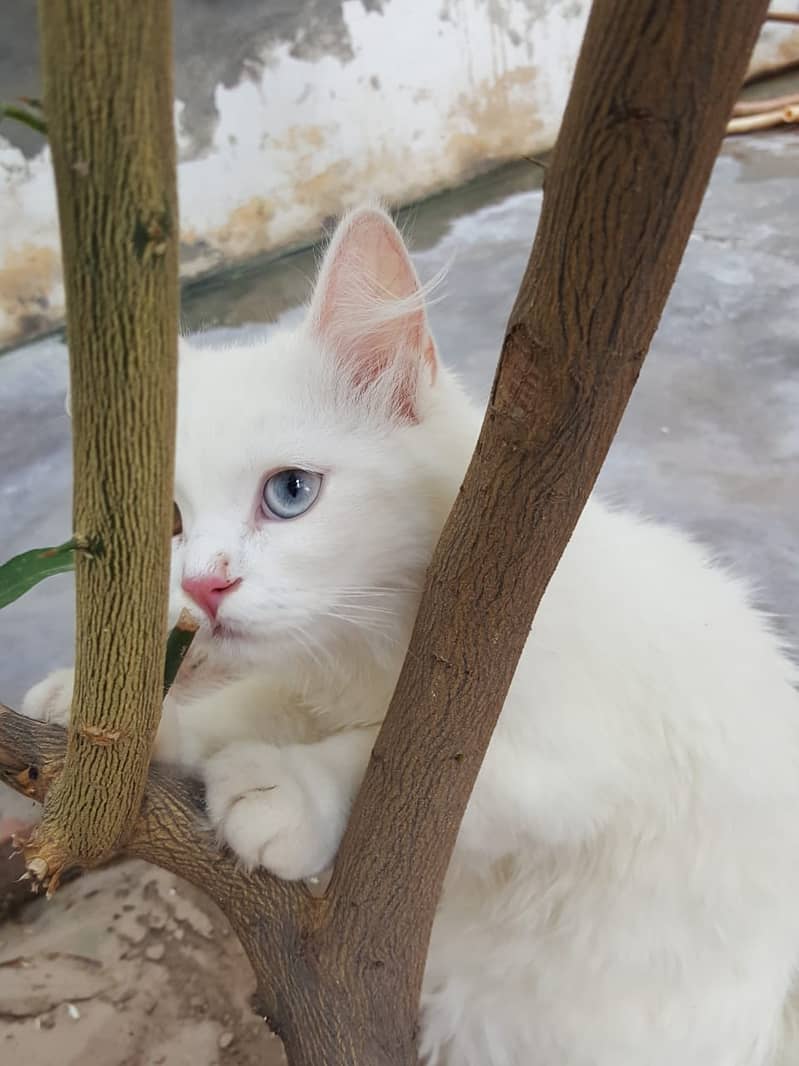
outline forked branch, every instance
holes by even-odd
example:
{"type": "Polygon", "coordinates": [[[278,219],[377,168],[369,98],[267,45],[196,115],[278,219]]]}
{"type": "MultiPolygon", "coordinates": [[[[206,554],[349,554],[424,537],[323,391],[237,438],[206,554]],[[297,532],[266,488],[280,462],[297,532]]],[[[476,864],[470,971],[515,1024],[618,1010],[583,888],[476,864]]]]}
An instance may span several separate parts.
{"type": "MultiPolygon", "coordinates": [[[[195,884],[212,898],[226,914],[253,959],[259,978],[259,999],[270,1018],[275,1018],[277,997],[270,978],[279,970],[279,962],[302,928],[313,923],[321,903],[301,886],[281,881],[263,871],[245,872],[228,850],[221,849],[204,816],[201,785],[170,772],[169,768],[154,766],[150,770],[140,812],[117,853],[151,862],[195,884]],[[264,952],[274,963],[259,973],[264,952]]],[[[29,720],[0,703],[0,780],[22,795],[42,803],[63,768],[67,735],[63,728],[29,720]]]]}
{"type": "MultiPolygon", "coordinates": [[[[264,1002],[285,1042],[290,1066],[413,1066],[419,997],[432,920],[458,828],[536,610],[593,485],[643,363],[689,236],[767,5],[767,0],[595,0],[547,182],[538,233],[511,317],[478,447],[431,564],[408,655],[342,844],[332,883],[321,901],[261,875],[246,875],[215,849],[201,826],[192,795],[178,783],[152,770],[141,815],[126,848],[202,884],[229,915],[253,962],[264,1002]]],[[[0,754],[25,781],[25,762],[38,749],[45,783],[60,756],[52,734],[0,715],[0,754]]]]}

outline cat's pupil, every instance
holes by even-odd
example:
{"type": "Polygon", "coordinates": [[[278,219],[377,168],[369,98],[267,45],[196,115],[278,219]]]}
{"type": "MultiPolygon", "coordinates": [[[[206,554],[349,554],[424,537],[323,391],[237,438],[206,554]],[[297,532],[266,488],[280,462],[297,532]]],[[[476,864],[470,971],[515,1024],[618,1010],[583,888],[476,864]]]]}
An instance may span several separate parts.
{"type": "Polygon", "coordinates": [[[182,524],[182,518],[180,510],[176,502],[173,502],[173,518],[172,535],[173,537],[181,534],[183,529],[182,524]]]}

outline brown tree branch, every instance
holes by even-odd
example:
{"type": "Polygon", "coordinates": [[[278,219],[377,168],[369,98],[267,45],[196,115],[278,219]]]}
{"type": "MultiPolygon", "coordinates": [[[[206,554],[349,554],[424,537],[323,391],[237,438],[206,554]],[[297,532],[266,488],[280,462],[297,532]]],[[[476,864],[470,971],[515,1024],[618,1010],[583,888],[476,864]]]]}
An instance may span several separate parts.
{"type": "Polygon", "coordinates": [[[774,109],[761,111],[744,116],[731,118],[727,125],[727,135],[733,135],[768,129],[799,122],[799,104],[791,106],[787,106],[774,109]]]}
{"type": "MultiPolygon", "coordinates": [[[[595,0],[560,135],[551,163],[536,241],[507,330],[494,387],[473,461],[433,559],[409,651],[350,822],[328,894],[318,901],[261,875],[244,875],[208,840],[196,854],[197,808],[179,784],[154,770],[129,849],[201,883],[231,918],[254,964],[264,1002],[286,1044],[291,1066],[410,1066],[414,1063],[418,1000],[431,923],[458,827],[538,603],[588,496],[626,404],[673,282],[768,0],[595,0]]],[[[0,716],[0,762],[19,750],[23,737],[6,744],[11,715],[0,716]]],[[[58,751],[42,747],[45,781],[58,764],[58,751]]],[[[15,781],[25,784],[25,770],[17,757],[15,781]]]]}
{"type": "MultiPolygon", "coordinates": [[[[284,994],[278,986],[278,979],[290,988],[281,964],[291,954],[289,946],[299,938],[301,931],[315,922],[315,912],[325,904],[311,896],[302,886],[280,881],[262,870],[249,873],[242,869],[230,852],[221,848],[205,821],[201,785],[171,773],[168,767],[154,766],[150,770],[140,812],[118,853],[145,860],[190,881],[209,895],[227,915],[253,962],[259,984],[259,997],[265,1013],[277,1024],[284,994]]],[[[0,703],[0,780],[19,793],[42,804],[63,770],[67,734],[62,727],[31,721],[0,703]]]]}
{"type": "MultiPolygon", "coordinates": [[[[594,0],[557,144],[551,160],[536,241],[510,319],[485,420],[472,463],[434,555],[408,654],[342,845],[330,891],[330,915],[319,933],[319,959],[350,974],[350,1025],[355,1032],[380,1032],[396,1057],[379,1059],[380,1048],[361,1042],[351,1061],[411,1063],[410,1043],[434,911],[459,825],[535,612],[604,460],[659,320],[703,196],[728,119],[766,10],[768,0],[671,0],[594,0]]],[[[312,976],[325,1001],[323,970],[312,976]]]]}
{"type": "Polygon", "coordinates": [[[756,84],[792,73],[799,68],[799,52],[790,58],[783,59],[767,65],[759,66],[753,73],[749,74],[743,83],[744,87],[756,84]]]}
{"type": "Polygon", "coordinates": [[[26,849],[27,862],[55,884],[65,866],[96,864],[112,854],[137,815],[160,713],[171,525],[178,320],[178,226],[172,101],[171,5],[163,0],[40,0],[39,7],[45,106],[57,188],[65,283],[73,426],[74,530],[91,548],[91,557],[79,555],[76,561],[77,619],[75,694],[64,768],[47,797],[43,820],[26,849]]]}
{"type": "Polygon", "coordinates": [[[795,12],[783,12],[769,11],[766,16],[765,21],[776,22],[790,24],[799,24],[799,13],[795,12]]]}
{"type": "Polygon", "coordinates": [[[799,105],[799,93],[791,93],[776,97],[742,101],[738,101],[735,105],[732,112],[733,117],[742,117],[752,115],[759,115],[765,112],[799,105]]]}

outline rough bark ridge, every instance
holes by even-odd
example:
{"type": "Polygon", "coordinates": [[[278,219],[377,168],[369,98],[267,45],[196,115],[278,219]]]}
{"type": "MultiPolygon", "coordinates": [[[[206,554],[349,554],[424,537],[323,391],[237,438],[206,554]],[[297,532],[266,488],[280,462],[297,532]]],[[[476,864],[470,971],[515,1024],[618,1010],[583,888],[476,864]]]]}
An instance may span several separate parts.
{"type": "MultiPolygon", "coordinates": [[[[589,495],[626,406],[670,291],[767,6],[766,0],[594,0],[555,152],[548,170],[542,212],[532,254],[510,317],[488,409],[472,463],[433,558],[408,654],[342,845],[329,895],[330,913],[320,932],[320,956],[348,974],[350,1032],[378,1031],[400,1046],[415,1015],[431,923],[457,829],[541,597],[589,495]]],[[[412,1062],[411,1056],[377,1059],[363,1044],[334,1062],[412,1062]]],[[[301,1063],[315,1061],[310,1048],[301,1063]]]]}
{"type": "MultiPolygon", "coordinates": [[[[416,1061],[415,1041],[419,990],[433,914],[460,821],[535,611],[605,457],[669,292],[766,7],[766,0],[595,0],[556,151],[550,166],[538,234],[506,335],[497,375],[477,450],[434,557],[408,656],[348,828],[330,888],[322,900],[261,874],[243,875],[202,829],[189,787],[153,771],[127,850],[200,883],[229,915],[254,965],[264,1012],[284,1039],[291,1066],[412,1066],[416,1061]]],[[[0,776],[19,789],[41,797],[59,774],[60,733],[0,710],[0,776]]]]}
{"type": "Polygon", "coordinates": [[[56,178],[65,278],[73,424],[74,530],[89,551],[77,559],[76,692],[63,774],[48,795],[43,823],[27,850],[28,859],[43,859],[51,876],[75,860],[88,865],[111,853],[134,820],[140,804],[151,747],[160,716],[173,467],[178,317],[177,255],[178,229],[172,101],[171,6],[160,0],[41,0],[39,9],[46,112],[56,178]]]}

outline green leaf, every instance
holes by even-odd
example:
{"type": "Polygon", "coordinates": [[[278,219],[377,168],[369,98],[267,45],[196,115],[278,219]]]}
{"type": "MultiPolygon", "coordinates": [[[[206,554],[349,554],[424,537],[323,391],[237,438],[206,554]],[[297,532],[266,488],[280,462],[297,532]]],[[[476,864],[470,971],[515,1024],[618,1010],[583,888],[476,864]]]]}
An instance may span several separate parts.
{"type": "Polygon", "coordinates": [[[20,597],[45,578],[74,569],[74,554],[78,546],[77,542],[73,539],[56,547],[33,549],[13,557],[0,567],[0,608],[4,607],[20,597]]]}
{"type": "Polygon", "coordinates": [[[166,653],[163,693],[165,698],[173,683],[198,629],[198,625],[189,611],[184,608],[181,612],[176,625],[169,634],[166,653]]]}
{"type": "Polygon", "coordinates": [[[45,120],[38,114],[31,110],[13,105],[4,105],[0,104],[0,119],[5,118],[13,119],[25,125],[46,136],[47,134],[47,125],[45,120]]]}

